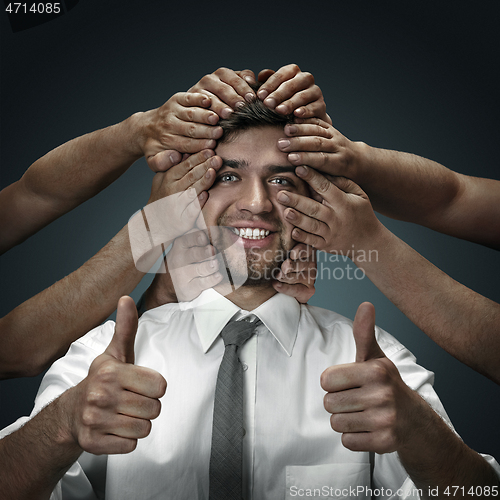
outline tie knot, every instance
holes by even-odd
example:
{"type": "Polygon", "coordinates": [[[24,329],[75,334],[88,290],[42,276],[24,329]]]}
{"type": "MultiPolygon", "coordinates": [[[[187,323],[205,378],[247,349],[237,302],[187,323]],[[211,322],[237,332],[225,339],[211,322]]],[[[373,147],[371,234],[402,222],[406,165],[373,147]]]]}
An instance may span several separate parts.
{"type": "Polygon", "coordinates": [[[221,336],[226,347],[229,345],[235,345],[239,347],[245,343],[249,339],[256,329],[262,322],[258,319],[252,323],[246,320],[237,321],[232,319],[229,323],[228,322],[221,332],[221,336]]]}

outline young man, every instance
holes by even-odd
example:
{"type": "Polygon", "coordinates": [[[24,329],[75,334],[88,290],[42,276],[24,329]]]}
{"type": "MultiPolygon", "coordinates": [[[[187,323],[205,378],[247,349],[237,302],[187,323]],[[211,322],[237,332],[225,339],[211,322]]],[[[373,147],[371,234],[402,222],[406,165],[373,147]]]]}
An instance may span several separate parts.
{"type": "MultiPolygon", "coordinates": [[[[202,212],[214,245],[222,251],[234,275],[249,275],[246,284],[224,297],[215,286],[190,303],[162,305],[143,314],[138,326],[131,299],[120,299],[116,326],[110,321],[74,343],[67,355],[52,366],[42,383],[32,419],[0,442],[8,462],[1,464],[7,487],[16,498],[48,498],[54,489],[53,498],[117,499],[128,498],[220,499],[224,498],[275,499],[302,496],[385,498],[431,497],[431,490],[446,499],[446,487],[469,488],[476,485],[496,491],[499,481],[490,463],[499,468],[491,456],[486,460],[463,444],[447,424],[447,416],[431,386],[432,374],[415,364],[413,356],[389,334],[375,328],[373,306],[362,303],[354,323],[332,312],[299,304],[292,298],[275,292],[270,279],[293,246],[292,228],[277,197],[281,190],[304,196],[309,190],[276,144],[287,120],[254,101],[220,125],[226,130],[215,151],[223,162],[202,212]],[[241,423],[234,415],[234,436],[221,435],[221,386],[243,376],[241,393],[229,393],[234,406],[242,405],[241,423]],[[226,340],[228,322],[247,319],[254,334],[233,351],[226,340]],[[221,372],[228,351],[237,353],[236,368],[228,381],[221,372]],[[215,461],[221,445],[232,455],[228,464],[215,461]],[[220,493],[230,484],[233,490],[220,493]]],[[[162,295],[162,276],[157,277],[151,293],[162,295]]]]}

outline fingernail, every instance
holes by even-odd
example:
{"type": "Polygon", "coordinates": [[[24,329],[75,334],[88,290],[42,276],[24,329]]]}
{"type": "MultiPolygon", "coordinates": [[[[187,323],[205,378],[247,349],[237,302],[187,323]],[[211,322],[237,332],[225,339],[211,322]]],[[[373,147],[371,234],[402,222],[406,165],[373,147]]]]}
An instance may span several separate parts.
{"type": "Polygon", "coordinates": [[[215,125],[218,121],[218,116],[215,114],[209,116],[208,121],[210,124],[215,125]]]}
{"type": "Polygon", "coordinates": [[[299,116],[303,115],[305,112],[305,108],[304,108],[300,107],[302,108],[297,108],[294,113],[299,116]]]}
{"type": "Polygon", "coordinates": [[[300,160],[300,156],[299,155],[295,153],[292,153],[288,155],[288,158],[290,162],[298,162],[300,160]]]}
{"type": "Polygon", "coordinates": [[[224,108],[221,112],[222,117],[225,118],[229,118],[233,112],[234,111],[230,108],[224,108]]]}
{"type": "Polygon", "coordinates": [[[252,77],[249,76],[245,76],[244,78],[247,82],[252,83],[256,82],[255,81],[252,77]]]}
{"type": "Polygon", "coordinates": [[[212,157],[210,161],[210,165],[215,168],[216,167],[218,166],[218,158],[214,156],[215,157],[212,157]]]}
{"type": "Polygon", "coordinates": [[[239,109],[245,106],[245,103],[240,101],[241,102],[237,102],[235,105],[235,108],[238,109],[239,109]]]}
{"type": "Polygon", "coordinates": [[[245,96],[245,100],[250,103],[251,101],[252,103],[255,99],[255,95],[251,93],[247,93],[245,96]]]}
{"type": "Polygon", "coordinates": [[[210,262],[209,267],[214,270],[218,268],[218,262],[217,260],[213,260],[211,261],[210,262]]]}
{"type": "Polygon", "coordinates": [[[204,155],[206,159],[207,159],[211,158],[214,154],[214,152],[212,150],[208,149],[204,151],[204,155]]]}
{"type": "Polygon", "coordinates": [[[283,114],[287,114],[288,112],[288,110],[286,106],[282,104],[278,105],[275,110],[279,113],[283,114]]]}
{"type": "Polygon", "coordinates": [[[278,140],[278,146],[280,149],[284,149],[290,146],[290,141],[286,139],[282,139],[278,140]]]}
{"type": "Polygon", "coordinates": [[[277,196],[278,200],[282,202],[288,202],[289,200],[289,196],[284,192],[279,192],[277,196]]]}
{"type": "Polygon", "coordinates": [[[276,283],[275,281],[275,286],[276,288],[280,288],[284,285],[280,282],[278,281],[276,283]]]}
{"type": "Polygon", "coordinates": [[[295,220],[296,218],[296,214],[291,210],[289,210],[285,215],[286,218],[290,220],[295,220]]]}
{"type": "Polygon", "coordinates": [[[171,162],[173,163],[171,164],[176,164],[178,160],[178,157],[173,153],[169,156],[171,162]]]}
{"type": "Polygon", "coordinates": [[[287,125],[285,133],[286,132],[288,134],[295,134],[297,131],[297,127],[294,125],[287,125]]]}
{"type": "Polygon", "coordinates": [[[273,98],[267,98],[266,100],[265,98],[264,104],[269,107],[269,108],[274,109],[276,105],[277,104],[275,99],[273,98]]]}
{"type": "Polygon", "coordinates": [[[264,100],[269,94],[266,90],[263,89],[258,91],[257,95],[260,100],[264,100]]]}
{"type": "Polygon", "coordinates": [[[307,168],[304,166],[300,166],[296,168],[296,174],[299,176],[305,176],[307,173],[307,168]]]}
{"type": "Polygon", "coordinates": [[[211,168],[209,168],[206,173],[205,176],[206,179],[210,179],[213,175],[213,174],[215,171],[211,168]]]}

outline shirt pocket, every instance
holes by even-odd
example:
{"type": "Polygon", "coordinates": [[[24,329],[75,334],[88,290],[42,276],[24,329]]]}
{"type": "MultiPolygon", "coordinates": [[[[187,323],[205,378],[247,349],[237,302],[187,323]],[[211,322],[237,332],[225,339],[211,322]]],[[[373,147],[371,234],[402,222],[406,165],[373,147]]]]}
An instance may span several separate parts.
{"type": "Polygon", "coordinates": [[[285,500],[315,497],[325,499],[340,499],[355,498],[359,500],[370,498],[370,463],[343,463],[341,464],[327,464],[311,466],[286,466],[286,483],[285,500]]]}

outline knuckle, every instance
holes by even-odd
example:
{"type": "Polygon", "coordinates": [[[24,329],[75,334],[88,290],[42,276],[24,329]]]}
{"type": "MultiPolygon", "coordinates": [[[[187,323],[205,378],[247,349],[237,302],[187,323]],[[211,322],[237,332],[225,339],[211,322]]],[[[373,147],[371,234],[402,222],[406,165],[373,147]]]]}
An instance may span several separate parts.
{"type": "Polygon", "coordinates": [[[106,384],[113,383],[117,379],[118,373],[118,363],[112,360],[104,362],[99,368],[96,374],[96,378],[99,383],[106,384]]]}
{"type": "Polygon", "coordinates": [[[87,393],[86,398],[86,403],[91,406],[95,406],[101,408],[105,408],[108,404],[108,394],[102,390],[97,389],[91,390],[87,393]]]}
{"type": "Polygon", "coordinates": [[[299,66],[296,64],[291,64],[286,67],[294,74],[295,74],[299,73],[301,71],[299,66]]]}
{"type": "MultiPolygon", "coordinates": [[[[81,422],[85,427],[90,428],[94,427],[97,424],[98,420],[98,413],[95,409],[90,407],[86,407],[82,412],[81,417],[81,422]]],[[[83,434],[87,436],[87,433],[83,434]]]]}
{"type": "MultiPolygon", "coordinates": [[[[305,78],[306,82],[307,82],[311,85],[313,85],[315,81],[314,76],[309,72],[303,72],[303,74],[305,78]]],[[[318,88],[319,90],[319,87],[318,88]]]]}

